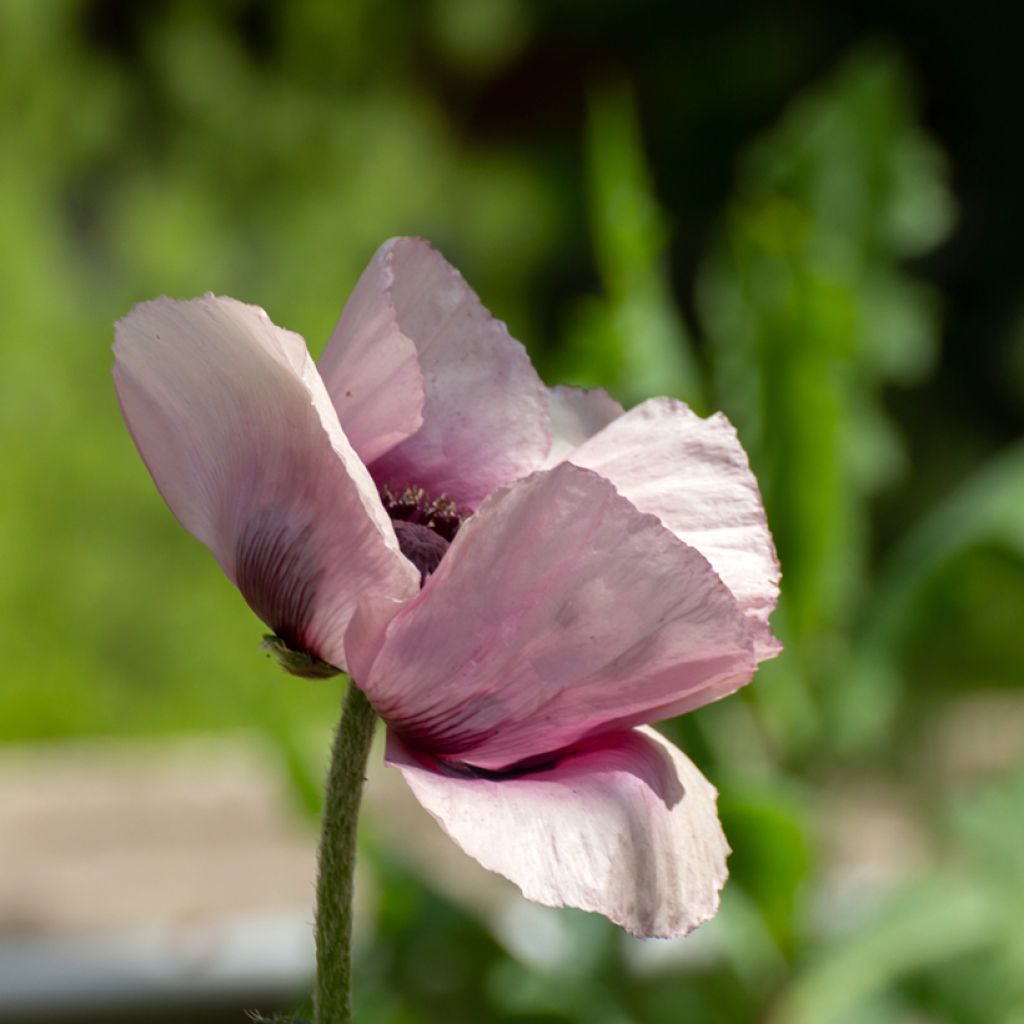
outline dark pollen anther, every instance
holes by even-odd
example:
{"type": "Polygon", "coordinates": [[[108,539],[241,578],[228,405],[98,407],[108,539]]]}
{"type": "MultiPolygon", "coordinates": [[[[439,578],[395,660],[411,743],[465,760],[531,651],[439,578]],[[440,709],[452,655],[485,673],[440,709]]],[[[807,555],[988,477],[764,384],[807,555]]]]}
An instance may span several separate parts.
{"type": "Polygon", "coordinates": [[[401,551],[420,571],[421,587],[436,569],[463,521],[453,500],[444,496],[431,500],[420,486],[408,486],[400,490],[384,485],[379,491],[386,510],[392,520],[401,551]]]}

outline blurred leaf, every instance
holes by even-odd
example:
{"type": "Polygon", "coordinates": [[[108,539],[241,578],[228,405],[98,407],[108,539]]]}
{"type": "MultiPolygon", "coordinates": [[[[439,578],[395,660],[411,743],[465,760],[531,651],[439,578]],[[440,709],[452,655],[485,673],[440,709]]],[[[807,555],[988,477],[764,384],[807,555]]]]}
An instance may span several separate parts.
{"type": "Polygon", "coordinates": [[[487,3],[479,3],[474,0],[434,0],[430,6],[430,26],[438,49],[456,68],[477,75],[494,72],[514,57],[526,40],[530,31],[530,18],[528,6],[518,0],[491,0],[487,3]]]}
{"type": "Polygon", "coordinates": [[[722,949],[723,956],[730,965],[741,985],[760,1003],[777,985],[779,979],[785,975],[786,965],[775,938],[767,925],[766,916],[740,885],[732,884],[722,893],[722,901],[715,927],[722,949]]]}
{"type": "Polygon", "coordinates": [[[767,712],[777,720],[776,733],[791,748],[819,735],[799,694],[807,680],[828,700],[831,678],[850,655],[849,630],[866,586],[867,498],[903,465],[900,445],[882,410],[879,391],[887,379],[909,380],[929,367],[937,332],[936,301],[926,289],[906,278],[899,261],[937,243],[950,228],[952,216],[942,157],[916,124],[909,83],[898,59],[886,51],[868,49],[852,57],[826,84],[796,102],[776,129],[752,147],[740,167],[737,192],[699,282],[699,304],[712,352],[717,396],[739,429],[762,487],[784,572],[781,624],[788,651],[773,673],[773,686],[758,687],[758,699],[781,707],[767,712]]]}
{"type": "Polygon", "coordinates": [[[822,952],[815,955],[781,1000],[773,1019],[786,1024],[852,1024],[876,1020],[871,1009],[878,1000],[895,1000],[916,994],[915,1005],[935,1004],[949,1014],[959,1007],[959,1015],[948,1018],[972,1022],[1012,1021],[1024,1003],[1024,762],[1006,778],[961,795],[951,812],[952,838],[957,844],[955,873],[931,873],[889,894],[851,934],[831,939],[822,952]]]}
{"type": "Polygon", "coordinates": [[[776,959],[779,951],[788,956],[795,952],[798,936],[795,923],[801,918],[797,912],[800,895],[808,878],[811,862],[807,813],[790,793],[766,785],[736,782],[722,787],[719,803],[720,814],[726,834],[733,849],[729,863],[730,874],[734,884],[741,886],[757,907],[776,946],[776,959]]]}
{"type": "Polygon", "coordinates": [[[899,673],[900,659],[924,589],[941,567],[960,554],[984,544],[1000,544],[1024,556],[1024,443],[1018,443],[983,467],[931,513],[908,536],[882,567],[872,600],[868,603],[851,671],[836,695],[835,741],[846,749],[877,742],[886,733],[903,686],[899,673]]]}
{"type": "Polygon", "coordinates": [[[967,877],[935,874],[918,880],[891,896],[854,935],[838,941],[815,957],[782,997],[770,1019],[781,1024],[848,1024],[866,1019],[858,1014],[859,1006],[908,974],[967,954],[991,942],[996,911],[988,891],[967,877]]]}
{"type": "MultiPolygon", "coordinates": [[[[957,834],[980,860],[984,872],[1000,874],[1012,884],[1022,902],[1015,908],[1024,911],[1024,761],[1008,778],[961,799],[951,816],[957,834]]],[[[1020,927],[1024,930],[1024,918],[1020,919],[1020,927]]]]}
{"type": "Polygon", "coordinates": [[[626,88],[599,90],[591,99],[587,130],[587,164],[590,223],[604,295],[590,299],[579,311],[568,338],[562,360],[564,376],[582,385],[607,387],[628,406],[658,393],[682,397],[700,411],[705,407],[704,387],[681,314],[674,302],[667,264],[668,231],[649,179],[634,102],[626,88]]]}

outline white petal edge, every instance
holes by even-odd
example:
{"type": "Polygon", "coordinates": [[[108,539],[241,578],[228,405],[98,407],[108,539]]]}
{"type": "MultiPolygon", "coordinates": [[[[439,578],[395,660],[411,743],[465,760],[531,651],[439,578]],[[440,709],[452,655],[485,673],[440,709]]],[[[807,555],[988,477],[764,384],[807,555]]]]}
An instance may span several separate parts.
{"type": "Polygon", "coordinates": [[[565,758],[551,769],[504,779],[449,776],[429,758],[419,755],[389,732],[387,761],[399,769],[418,800],[468,856],[515,883],[527,899],[549,906],[569,906],[600,913],[638,937],[680,937],[715,915],[727,873],[728,845],[718,820],[715,789],[681,751],[652,729],[644,728],[615,735],[565,758]]]}

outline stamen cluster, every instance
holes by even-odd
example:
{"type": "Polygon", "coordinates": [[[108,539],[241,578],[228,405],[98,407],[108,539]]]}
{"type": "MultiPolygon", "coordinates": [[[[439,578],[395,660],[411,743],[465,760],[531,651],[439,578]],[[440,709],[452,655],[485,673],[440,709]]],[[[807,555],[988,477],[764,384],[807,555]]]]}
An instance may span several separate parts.
{"type": "Polygon", "coordinates": [[[445,495],[430,499],[422,487],[410,484],[399,491],[386,484],[380,488],[380,496],[390,518],[394,521],[403,521],[425,526],[450,543],[457,533],[462,521],[454,501],[445,495]]]}
{"type": "Polygon", "coordinates": [[[385,484],[380,491],[381,498],[394,526],[401,551],[420,571],[421,587],[437,568],[461,524],[455,502],[444,495],[430,500],[423,488],[410,484],[399,492],[385,484]]]}

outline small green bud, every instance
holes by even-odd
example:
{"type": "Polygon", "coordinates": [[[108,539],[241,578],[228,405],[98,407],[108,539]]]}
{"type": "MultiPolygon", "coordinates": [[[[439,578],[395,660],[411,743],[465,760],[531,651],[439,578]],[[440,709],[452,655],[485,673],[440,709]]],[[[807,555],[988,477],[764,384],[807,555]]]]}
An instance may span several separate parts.
{"type": "Polygon", "coordinates": [[[263,635],[261,648],[275,658],[279,665],[292,675],[310,679],[325,679],[339,674],[343,671],[307,652],[293,650],[278,636],[271,634],[263,635]]]}

